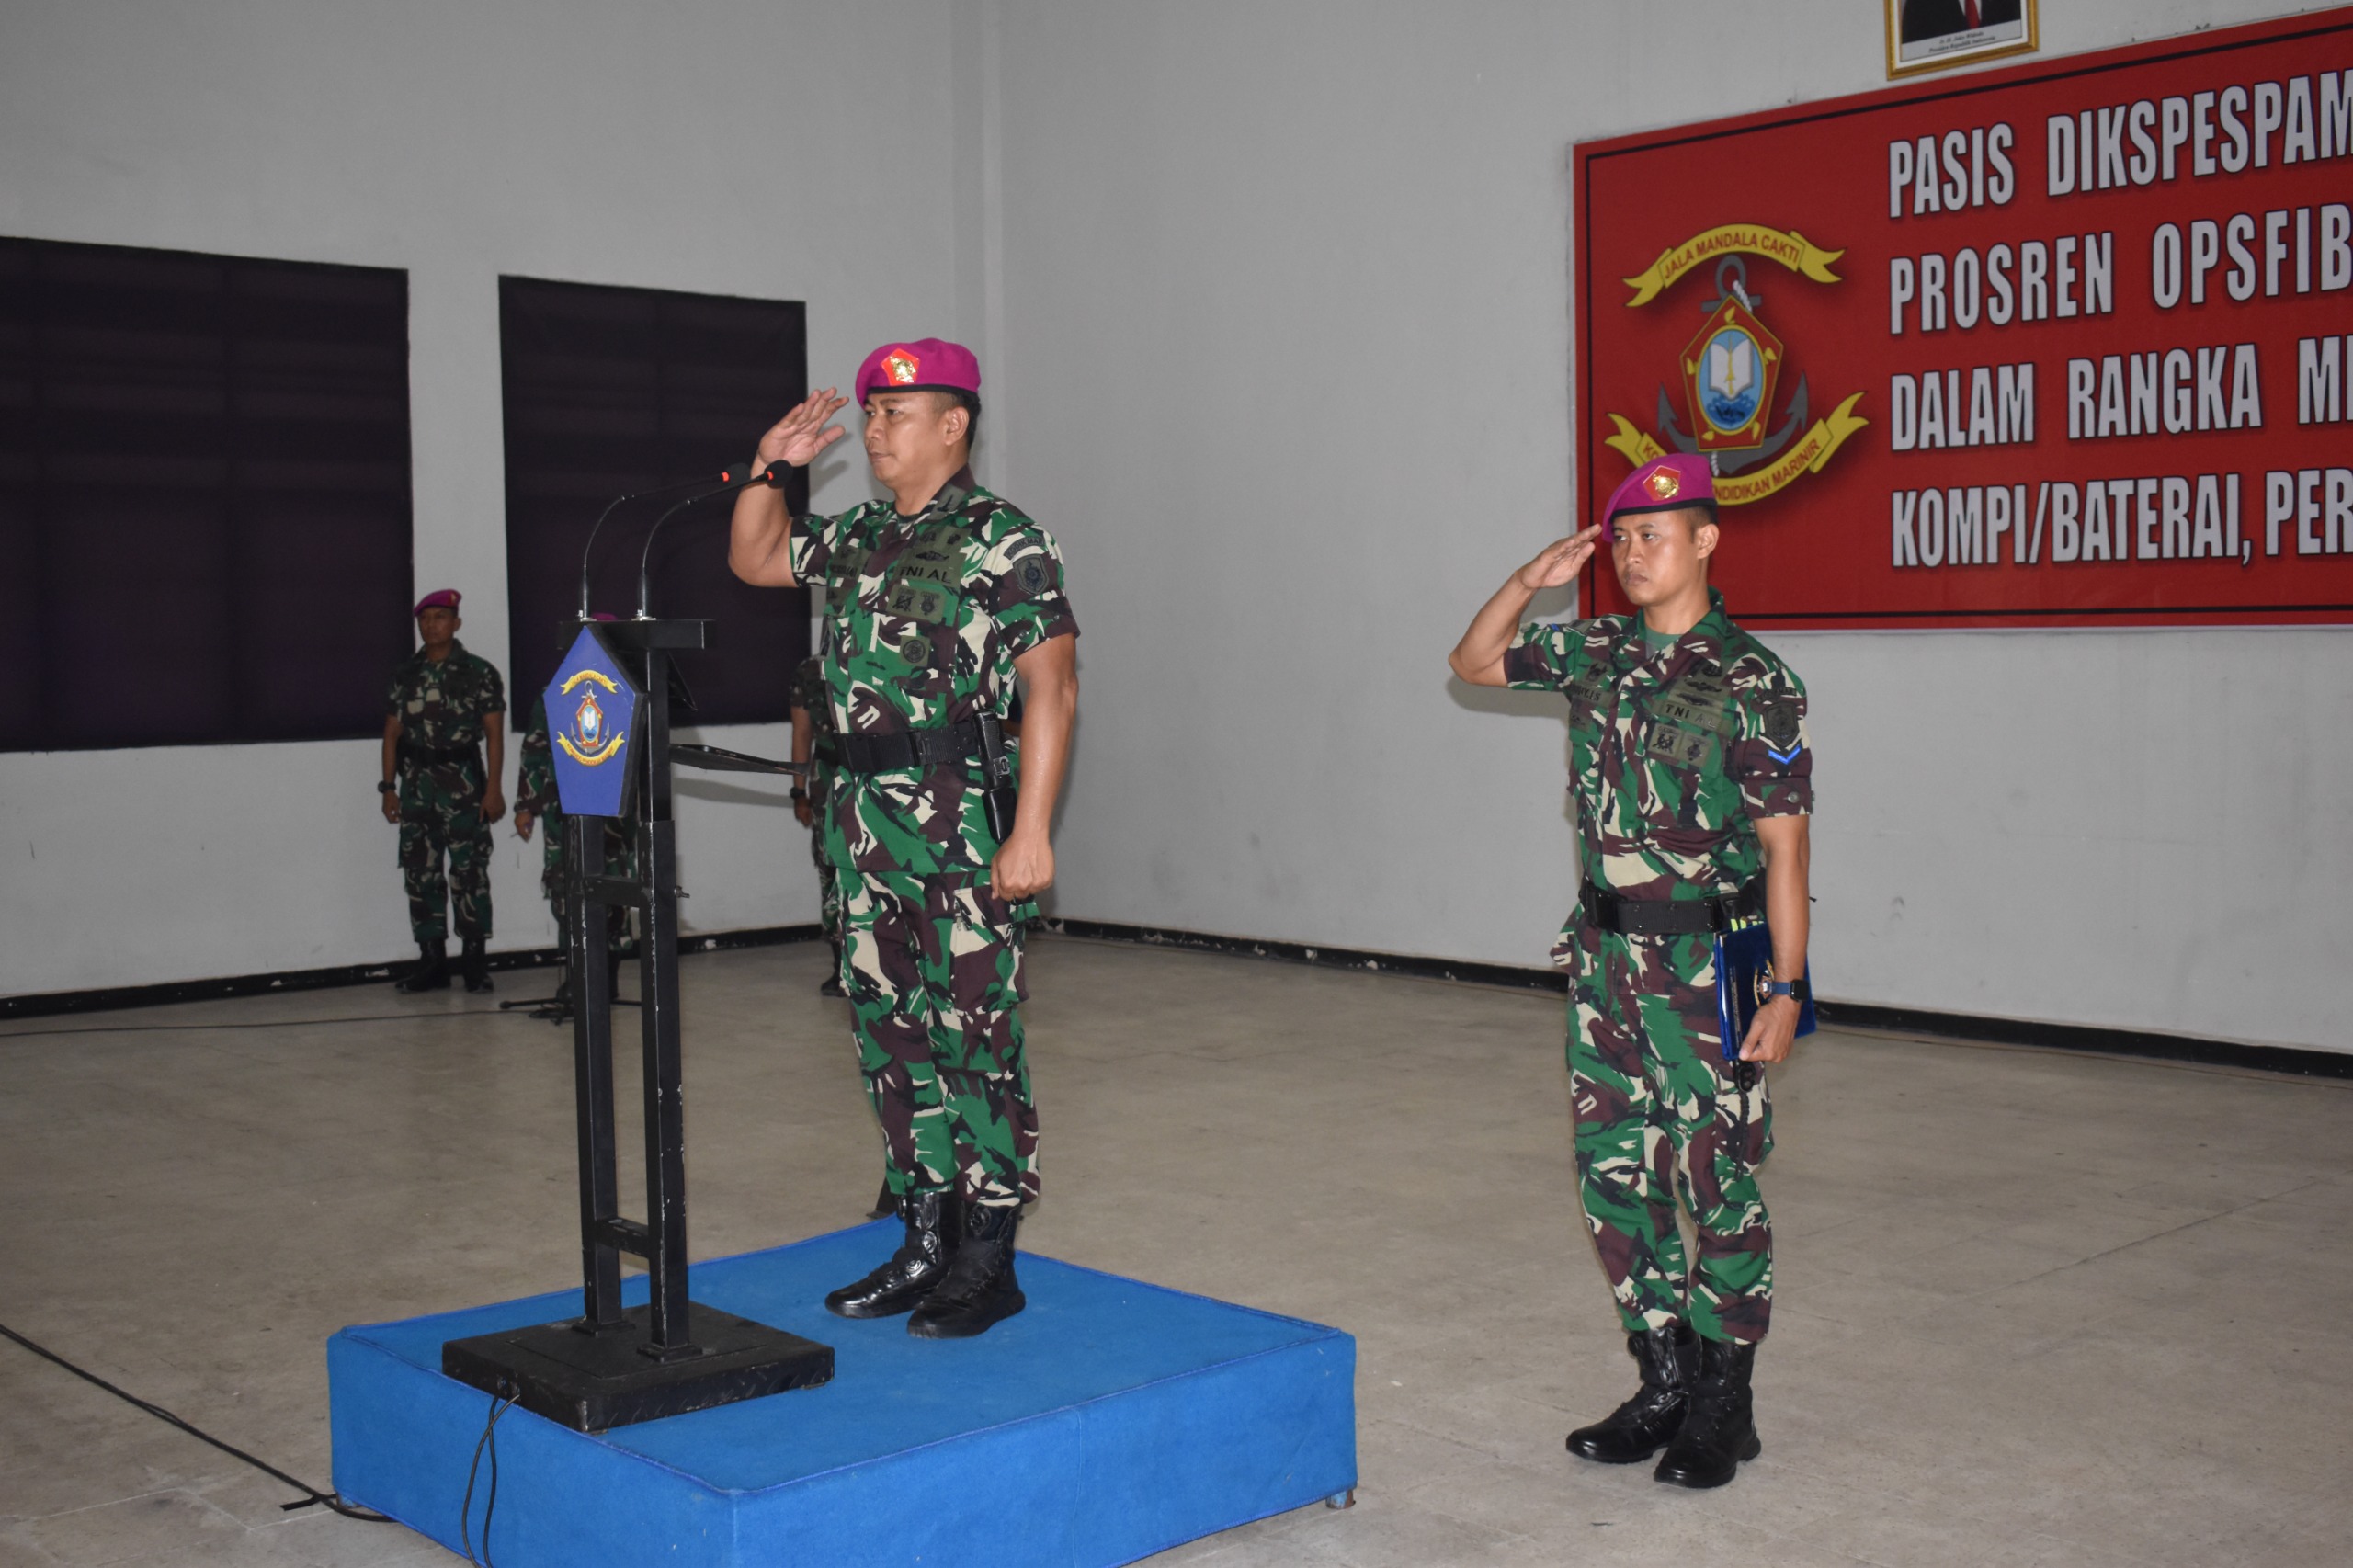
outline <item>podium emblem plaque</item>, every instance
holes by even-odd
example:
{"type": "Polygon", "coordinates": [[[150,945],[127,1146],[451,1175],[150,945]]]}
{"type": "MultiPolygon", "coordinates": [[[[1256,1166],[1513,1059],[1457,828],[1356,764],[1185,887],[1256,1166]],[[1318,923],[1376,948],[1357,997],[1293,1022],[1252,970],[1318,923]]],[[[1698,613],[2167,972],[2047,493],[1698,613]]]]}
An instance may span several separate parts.
{"type": "Polygon", "coordinates": [[[631,762],[641,744],[635,739],[643,705],[640,684],[606,642],[599,623],[583,626],[543,693],[549,720],[559,799],[566,815],[616,817],[627,815],[631,762]]]}

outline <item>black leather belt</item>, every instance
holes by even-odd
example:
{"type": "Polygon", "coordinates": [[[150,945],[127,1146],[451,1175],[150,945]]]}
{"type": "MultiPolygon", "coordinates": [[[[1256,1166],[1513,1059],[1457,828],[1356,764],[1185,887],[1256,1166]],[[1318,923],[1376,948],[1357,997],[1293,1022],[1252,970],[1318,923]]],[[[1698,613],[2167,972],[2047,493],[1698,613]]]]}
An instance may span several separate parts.
{"type": "Polygon", "coordinates": [[[1584,909],[1588,919],[1603,931],[1632,935],[1681,935],[1725,931],[1733,920],[1761,915],[1765,910],[1765,883],[1761,877],[1734,892],[1695,900],[1631,899],[1587,881],[1581,888],[1584,909]]]}
{"type": "Polygon", "coordinates": [[[479,760],[481,753],[478,744],[436,747],[429,747],[404,737],[397,742],[396,756],[417,764],[441,764],[479,760]]]}
{"type": "Polygon", "coordinates": [[[835,737],[840,767],[853,773],[881,773],[962,762],[978,758],[982,751],[982,732],[977,720],[968,720],[951,726],[885,733],[844,733],[835,737]]]}

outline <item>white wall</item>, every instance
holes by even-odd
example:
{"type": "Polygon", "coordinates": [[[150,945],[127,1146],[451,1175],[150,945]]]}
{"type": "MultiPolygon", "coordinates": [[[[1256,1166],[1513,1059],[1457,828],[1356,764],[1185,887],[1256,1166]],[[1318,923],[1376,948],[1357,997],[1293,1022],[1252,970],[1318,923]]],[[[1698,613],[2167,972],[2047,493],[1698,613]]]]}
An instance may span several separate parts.
{"type": "MultiPolygon", "coordinates": [[[[807,299],[815,378],[838,379],[882,335],[942,331],[979,347],[990,378],[983,471],[1063,540],[1081,621],[1086,697],[1055,907],[1074,916],[1531,964],[1573,899],[1557,709],[1450,684],[1441,660],[1473,606],[1571,517],[1569,144],[1579,139],[1880,85],[1882,38],[1863,0],[1662,6],[1205,1],[1182,7],[1003,0],[846,9],[737,3],[400,7],[274,0],[163,10],[107,0],[20,0],[0,17],[0,233],[402,266],[412,270],[419,584],[468,589],[470,643],[504,658],[494,278],[500,272],[807,299]]],[[[2349,989],[2333,947],[2347,913],[2353,638],[2336,631],[1779,636],[1813,689],[1820,764],[1818,969],[1843,998],[2341,1049],[2349,989]]],[[[406,944],[389,831],[374,819],[370,745],[0,757],[0,994],[392,958],[406,944]]],[[[813,897],[798,843],[772,806],[710,800],[682,808],[693,926],[809,919],[813,897]]],[[[2043,23],[2052,55],[2279,12],[2275,0],[2054,0],[2043,23]]],[[[529,858],[502,835],[500,946],[547,939],[529,858]]],[[[864,475],[841,462],[821,476],[821,506],[864,494],[864,475]]]]}
{"type": "MultiPolygon", "coordinates": [[[[416,585],[465,591],[467,645],[505,665],[507,654],[495,279],[501,273],[807,301],[813,378],[841,381],[881,337],[946,333],[985,347],[987,297],[980,224],[949,221],[960,191],[981,190],[983,96],[951,78],[957,31],[947,4],[783,7],[759,0],[370,6],[356,0],[216,0],[176,8],[113,0],[17,0],[0,12],[0,233],[405,267],[410,278],[416,585]]],[[[375,812],[375,742],[0,756],[0,995],[377,960],[410,952],[392,830],[375,812]]],[[[813,919],[815,890],[801,836],[779,808],[745,802],[762,785],[693,783],[680,813],[688,928],[714,929],[813,919]]],[[[494,879],[498,949],[553,939],[537,881],[538,853],[500,828],[494,879]]],[[[819,504],[846,506],[869,493],[863,466],[835,460],[819,470],[819,504]]],[[[736,733],[748,750],[785,744],[776,726],[736,733]]]]}
{"type": "MultiPolygon", "coordinates": [[[[1537,963],[1574,897],[1558,703],[1450,684],[1442,659],[1475,606],[1571,517],[1569,145],[1577,140],[1882,85],[1876,7],[1850,0],[1631,6],[1204,3],[1149,7],[1041,0],[1006,6],[1004,35],[1006,384],[1015,405],[1014,493],[1063,539],[1081,620],[1085,716],[1061,843],[1064,915],[1508,963],[1537,963]]],[[[1817,966],[1826,995],[1866,1001],[2340,1049],[2352,991],[2336,951],[2353,883],[2353,636],[2335,631],[1774,637],[1812,685],[1819,765],[1817,966]]],[[[2052,0],[2046,51],[2063,53],[2282,11],[2261,0],[2052,0]]]]}

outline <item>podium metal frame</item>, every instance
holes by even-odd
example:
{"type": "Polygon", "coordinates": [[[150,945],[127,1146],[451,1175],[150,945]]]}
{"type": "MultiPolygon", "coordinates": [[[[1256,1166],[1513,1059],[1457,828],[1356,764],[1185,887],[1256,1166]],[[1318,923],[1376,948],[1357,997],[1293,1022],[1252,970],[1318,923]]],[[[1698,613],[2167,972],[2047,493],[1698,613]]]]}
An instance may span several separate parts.
{"type": "Polygon", "coordinates": [[[603,819],[567,812],[564,869],[568,896],[566,948],[573,995],[584,1308],[581,1318],[448,1342],[443,1348],[443,1372],[582,1431],[598,1430],[831,1381],[835,1356],[829,1346],[689,1301],[678,954],[678,889],[673,762],[733,770],[787,773],[791,766],[703,747],[673,748],[671,734],[671,655],[708,645],[709,621],[644,619],[597,623],[608,647],[642,677],[640,723],[632,740],[634,877],[603,874],[603,819]],[[639,911],[646,1194],[645,1219],[626,1219],[620,1209],[614,1091],[612,971],[606,960],[609,909],[639,911]],[[646,1306],[622,1307],[622,1256],[641,1258],[649,1275],[646,1306]]]}

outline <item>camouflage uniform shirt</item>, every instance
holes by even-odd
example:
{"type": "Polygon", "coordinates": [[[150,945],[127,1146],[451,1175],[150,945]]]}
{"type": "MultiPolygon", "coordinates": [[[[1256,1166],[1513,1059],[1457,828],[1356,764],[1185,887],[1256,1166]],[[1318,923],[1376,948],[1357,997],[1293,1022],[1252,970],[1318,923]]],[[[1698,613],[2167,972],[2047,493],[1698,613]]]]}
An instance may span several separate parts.
{"type": "MultiPolygon", "coordinates": [[[[790,561],[796,579],[823,593],[827,627],[821,666],[830,725],[837,733],[883,733],[950,726],[985,712],[1003,716],[1014,694],[1014,659],[1055,636],[1076,634],[1058,548],[1044,528],[960,472],[914,517],[901,517],[888,499],[869,503],[836,517],[796,518],[790,527],[790,561]]],[[[838,773],[825,810],[827,853],[836,866],[863,872],[984,875],[998,844],[987,829],[976,762],[878,774],[838,773]]]]}
{"type": "MultiPolygon", "coordinates": [[[[1779,658],[1727,619],[1721,596],[1711,588],[1710,612],[1670,647],[1652,653],[1638,617],[1608,616],[1566,624],[1534,623],[1521,628],[1505,659],[1505,676],[1513,687],[1561,689],[1570,705],[1573,790],[1580,805],[1582,879],[1632,899],[1696,899],[1735,890],[1758,876],[1764,862],[1753,818],[1812,812],[1811,760],[1804,686],[1779,658]]],[[[1568,960],[1577,924],[1573,921],[1555,957],[1568,960]]]]}
{"type": "Polygon", "coordinates": [[[483,740],[484,717],[506,711],[503,679],[495,667],[454,641],[445,660],[436,663],[420,649],[396,665],[388,689],[386,714],[400,720],[403,744],[430,750],[475,746],[483,740]]]}

